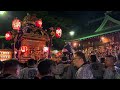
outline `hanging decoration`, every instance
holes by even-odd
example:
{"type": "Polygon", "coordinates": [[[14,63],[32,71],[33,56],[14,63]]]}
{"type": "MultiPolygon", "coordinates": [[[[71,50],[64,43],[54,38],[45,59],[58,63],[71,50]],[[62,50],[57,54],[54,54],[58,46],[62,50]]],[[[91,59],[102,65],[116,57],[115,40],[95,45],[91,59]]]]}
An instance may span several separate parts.
{"type": "Polygon", "coordinates": [[[58,27],[56,30],[56,38],[60,38],[62,34],[62,32],[61,28],[58,27]]]}
{"type": "Polygon", "coordinates": [[[10,32],[7,32],[5,35],[5,39],[9,41],[10,40],[12,39],[12,36],[10,32]]]}
{"type": "Polygon", "coordinates": [[[49,50],[49,48],[48,47],[44,47],[43,50],[44,52],[48,52],[49,50]]]}
{"type": "Polygon", "coordinates": [[[18,30],[19,31],[21,27],[21,21],[19,19],[15,18],[12,22],[12,27],[14,30],[18,30]]]}
{"type": "Polygon", "coordinates": [[[42,26],[42,20],[40,19],[36,21],[35,24],[36,26],[41,28],[42,26]]]}
{"type": "Polygon", "coordinates": [[[50,33],[53,38],[55,36],[55,32],[53,31],[50,33]]]}
{"type": "Polygon", "coordinates": [[[102,36],[101,39],[102,43],[106,43],[110,42],[110,39],[106,37],[102,36]]]}
{"type": "Polygon", "coordinates": [[[28,47],[26,46],[21,46],[21,52],[26,53],[24,52],[28,51],[28,47]]]}

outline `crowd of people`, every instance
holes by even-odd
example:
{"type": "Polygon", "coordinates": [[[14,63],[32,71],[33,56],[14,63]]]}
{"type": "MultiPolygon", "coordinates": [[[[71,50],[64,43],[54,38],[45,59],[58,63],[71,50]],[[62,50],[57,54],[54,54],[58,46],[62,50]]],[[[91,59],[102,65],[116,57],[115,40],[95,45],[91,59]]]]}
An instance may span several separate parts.
{"type": "Polygon", "coordinates": [[[96,58],[100,58],[99,59],[104,57],[108,55],[111,55],[116,57],[117,59],[117,56],[120,52],[120,43],[116,42],[112,42],[114,43],[105,43],[104,45],[96,47],[97,48],[90,47],[87,49],[83,50],[83,51],[88,59],[90,56],[90,55],[94,54],[98,57],[96,58]]]}
{"type": "Polygon", "coordinates": [[[87,58],[86,57],[84,53],[80,51],[78,51],[73,54],[72,60],[68,60],[67,56],[63,55],[62,57],[54,57],[54,61],[53,59],[43,59],[38,61],[33,59],[28,60],[26,63],[21,63],[17,60],[11,59],[13,60],[8,60],[4,62],[0,62],[0,79],[120,79],[120,54],[117,55],[118,59],[116,59],[116,57],[112,55],[106,55],[103,59],[103,56],[99,61],[96,55],[91,55],[89,59],[87,58]]]}

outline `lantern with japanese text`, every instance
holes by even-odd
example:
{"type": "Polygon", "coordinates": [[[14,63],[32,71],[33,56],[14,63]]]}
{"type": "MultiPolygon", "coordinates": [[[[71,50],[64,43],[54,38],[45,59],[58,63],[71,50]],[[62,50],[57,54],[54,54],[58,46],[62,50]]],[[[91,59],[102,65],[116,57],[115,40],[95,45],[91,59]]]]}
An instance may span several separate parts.
{"type": "Polygon", "coordinates": [[[10,32],[7,32],[5,35],[5,39],[7,40],[11,40],[12,38],[12,36],[10,32]]]}
{"type": "Polygon", "coordinates": [[[56,38],[60,38],[62,34],[62,32],[61,28],[58,27],[56,30],[56,38]]]}
{"type": "Polygon", "coordinates": [[[42,27],[42,20],[40,19],[36,21],[35,24],[37,27],[42,27]]]}
{"type": "Polygon", "coordinates": [[[22,46],[21,48],[21,52],[26,53],[24,52],[28,51],[28,47],[26,46],[22,46]]]}
{"type": "Polygon", "coordinates": [[[21,25],[21,21],[19,19],[15,18],[12,22],[12,27],[14,30],[18,30],[19,32],[21,25]]]}

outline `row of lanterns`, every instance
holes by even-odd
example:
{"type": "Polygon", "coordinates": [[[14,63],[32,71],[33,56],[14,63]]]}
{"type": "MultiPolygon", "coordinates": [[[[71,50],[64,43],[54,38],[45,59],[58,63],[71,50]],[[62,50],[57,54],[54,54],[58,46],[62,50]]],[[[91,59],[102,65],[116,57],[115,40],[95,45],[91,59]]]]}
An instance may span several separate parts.
{"type": "MultiPolygon", "coordinates": [[[[15,30],[19,31],[21,27],[21,21],[19,19],[15,18],[12,22],[12,26],[13,30],[15,30]]],[[[60,38],[62,34],[62,32],[61,28],[58,27],[56,30],[55,34],[56,38],[60,38]]],[[[8,31],[5,35],[5,39],[7,40],[11,40],[12,38],[12,34],[9,32],[8,31]]],[[[35,24],[37,27],[41,28],[42,26],[42,20],[40,19],[36,21],[35,24]]]]}
{"type": "MultiPolygon", "coordinates": [[[[14,30],[18,30],[19,31],[21,27],[21,21],[19,19],[15,18],[12,22],[12,27],[14,30]]],[[[36,21],[35,20],[35,25],[40,28],[42,27],[42,20],[40,19],[36,21]]]]}
{"type": "MultiPolygon", "coordinates": [[[[28,51],[28,47],[26,46],[21,46],[21,52],[25,53],[26,52],[28,51]]],[[[49,50],[49,47],[43,47],[43,51],[46,52],[50,51],[49,50]]]]}

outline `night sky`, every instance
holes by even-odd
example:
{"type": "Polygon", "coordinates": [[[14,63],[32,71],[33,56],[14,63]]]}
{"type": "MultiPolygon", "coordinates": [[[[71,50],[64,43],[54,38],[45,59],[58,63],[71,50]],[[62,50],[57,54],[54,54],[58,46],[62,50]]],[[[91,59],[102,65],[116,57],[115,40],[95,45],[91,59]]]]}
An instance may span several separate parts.
{"type": "MultiPolygon", "coordinates": [[[[68,25],[67,28],[69,28],[69,30],[65,32],[68,32],[72,30],[75,30],[76,32],[81,34],[85,34],[92,31],[97,29],[102,22],[104,18],[105,14],[104,16],[104,13],[107,11],[44,11],[48,13],[46,15],[53,17],[61,17],[65,19],[67,18],[68,19],[73,20],[73,21],[72,25],[68,25]],[[95,22],[93,21],[100,18],[103,18],[103,19],[102,19],[98,21],[95,22]]],[[[31,13],[35,12],[36,14],[37,16],[37,13],[36,13],[37,11],[7,11],[7,14],[4,16],[0,16],[0,35],[4,35],[6,32],[11,30],[12,28],[11,23],[12,25],[12,20],[16,17],[17,17],[21,20],[23,20],[23,19],[27,14],[27,12],[33,12],[31,13]]],[[[112,11],[112,17],[116,19],[120,20],[120,11],[112,11]]],[[[44,20],[43,23],[45,23],[44,20]]],[[[64,29],[63,32],[65,31],[64,29]]],[[[43,10],[42,12],[44,12],[43,10]]],[[[43,27],[45,27],[44,25],[43,27]]]]}
{"type": "MultiPolygon", "coordinates": [[[[74,26],[76,26],[79,30],[80,26],[81,28],[83,24],[84,25],[88,23],[88,21],[90,21],[100,17],[103,17],[104,16],[104,12],[106,11],[48,11],[48,15],[52,15],[58,17],[68,18],[71,19],[75,21],[74,26]]],[[[16,17],[17,17],[22,20],[24,16],[25,16],[27,12],[23,11],[8,11],[6,15],[4,16],[0,16],[0,31],[1,35],[2,33],[4,34],[5,32],[10,30],[11,28],[12,30],[11,24],[12,20],[16,17]]]]}
{"type": "MultiPolygon", "coordinates": [[[[66,37],[62,39],[71,39],[79,38],[82,35],[93,32],[94,31],[99,27],[102,22],[104,18],[105,14],[103,14],[107,11],[43,11],[41,12],[45,12],[48,14],[44,14],[50,16],[57,18],[57,17],[61,17],[65,19],[67,18],[68,19],[74,20],[73,21],[72,25],[68,25],[67,28],[69,28],[68,30],[64,30],[63,28],[63,34],[64,32],[63,38],[65,35],[66,37]],[[69,31],[75,31],[75,35],[74,38],[73,37],[71,38],[69,35],[69,31]],[[98,19],[101,18],[103,19],[94,22],[94,20],[98,19]],[[65,31],[67,33],[64,33],[65,31]]],[[[17,17],[21,20],[23,20],[23,19],[27,14],[27,12],[37,12],[35,11],[7,11],[7,14],[4,16],[0,16],[0,35],[4,35],[7,31],[11,31],[12,29],[12,20],[16,17],[17,17]]],[[[120,11],[114,11],[114,12],[112,11],[110,15],[112,15],[112,17],[118,20],[120,20],[120,11]]],[[[37,16],[37,13],[36,14],[37,16]]]]}

